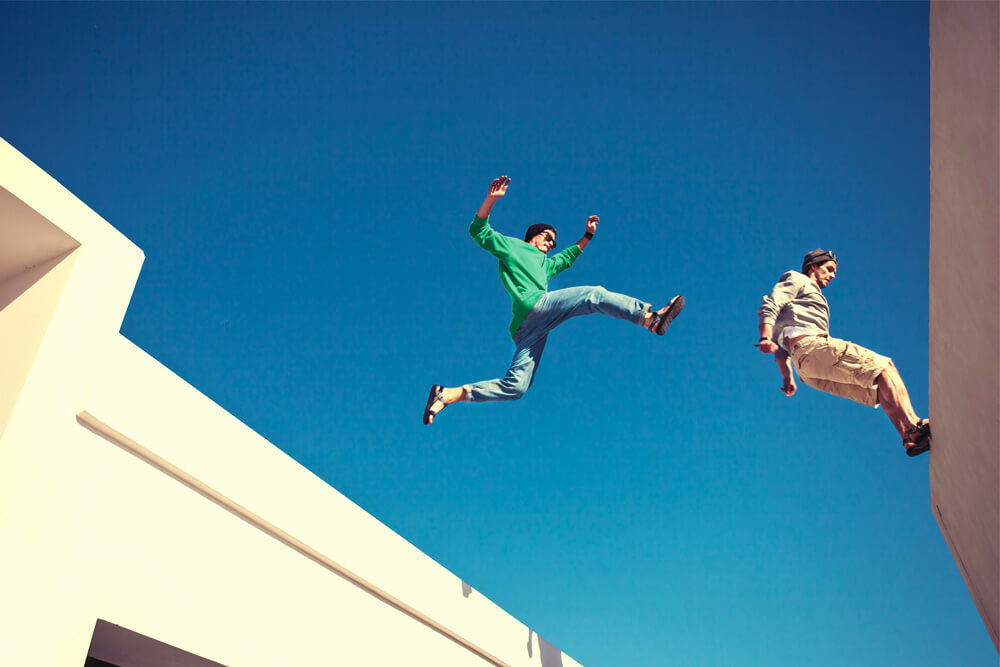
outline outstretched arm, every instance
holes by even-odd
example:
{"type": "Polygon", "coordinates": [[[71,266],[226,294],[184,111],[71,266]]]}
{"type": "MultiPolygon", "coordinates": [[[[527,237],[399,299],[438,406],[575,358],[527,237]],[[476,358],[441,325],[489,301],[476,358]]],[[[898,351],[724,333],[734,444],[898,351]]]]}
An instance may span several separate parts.
{"type": "Polygon", "coordinates": [[[485,219],[489,216],[493,204],[500,198],[504,196],[511,179],[505,175],[493,180],[489,188],[487,196],[477,212],[477,217],[485,219]]]}
{"type": "Polygon", "coordinates": [[[478,245],[501,260],[508,254],[512,239],[496,232],[491,228],[487,220],[493,204],[500,198],[504,196],[511,179],[505,175],[493,180],[489,188],[488,194],[469,227],[469,233],[478,245]]]}
{"type": "Polygon", "coordinates": [[[783,384],[780,389],[785,395],[790,397],[795,393],[797,388],[794,379],[794,375],[788,354],[775,343],[771,338],[773,334],[773,324],[763,323],[759,325],[760,339],[758,343],[758,347],[762,353],[774,353],[775,357],[775,361],[783,378],[783,384]]]}
{"type": "Polygon", "coordinates": [[[599,217],[595,215],[588,216],[586,223],[586,230],[584,235],[576,244],[580,249],[581,251],[585,249],[596,231],[599,221],[599,217]]]}
{"type": "Polygon", "coordinates": [[[788,354],[779,349],[775,356],[775,361],[783,378],[783,386],[779,389],[787,396],[789,397],[795,394],[797,388],[794,379],[794,375],[788,354]]]}
{"type": "Polygon", "coordinates": [[[544,261],[544,266],[548,277],[551,278],[569,268],[581,254],[583,250],[587,245],[597,227],[599,219],[597,215],[591,215],[586,222],[586,230],[585,234],[577,243],[566,248],[552,257],[547,257],[544,261]]]}

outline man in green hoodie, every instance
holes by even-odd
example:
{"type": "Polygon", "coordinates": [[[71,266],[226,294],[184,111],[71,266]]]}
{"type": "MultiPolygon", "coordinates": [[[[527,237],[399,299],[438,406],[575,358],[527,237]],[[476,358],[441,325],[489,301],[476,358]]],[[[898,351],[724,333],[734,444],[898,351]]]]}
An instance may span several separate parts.
{"type": "Polygon", "coordinates": [[[514,357],[505,377],[456,387],[432,386],[424,411],[423,424],[431,424],[436,415],[449,404],[462,401],[482,402],[520,399],[532,384],[549,332],[567,319],[597,312],[634,323],[662,336],[671,322],[684,308],[684,296],[676,296],[659,311],[653,312],[650,304],[624,295],[611,292],[600,286],[582,286],[548,292],[548,280],[571,266],[594,236],[600,219],[594,214],[587,219],[585,235],[573,245],[551,257],[546,257],[556,244],[556,230],[546,223],[529,226],[523,241],[497,233],[489,226],[488,219],[493,204],[505,195],[511,178],[503,176],[491,182],[488,194],[470,226],[470,234],[478,245],[498,259],[501,282],[513,300],[513,317],[509,330],[516,347],[514,357]]]}

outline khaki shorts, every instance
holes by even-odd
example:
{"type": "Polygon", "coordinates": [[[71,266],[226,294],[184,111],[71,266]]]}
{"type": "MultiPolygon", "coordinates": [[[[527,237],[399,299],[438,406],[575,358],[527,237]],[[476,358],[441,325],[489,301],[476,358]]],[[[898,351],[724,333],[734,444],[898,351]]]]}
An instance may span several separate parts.
{"type": "Polygon", "coordinates": [[[891,359],[848,341],[824,336],[811,336],[800,341],[793,347],[790,355],[794,366],[803,381],[813,388],[870,406],[878,407],[877,379],[891,363],[891,359]]]}

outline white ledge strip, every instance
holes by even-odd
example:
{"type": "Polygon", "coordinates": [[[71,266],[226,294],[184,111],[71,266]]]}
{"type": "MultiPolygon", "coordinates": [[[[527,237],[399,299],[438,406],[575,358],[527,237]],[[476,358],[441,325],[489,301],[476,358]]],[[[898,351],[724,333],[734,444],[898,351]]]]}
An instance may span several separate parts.
{"type": "Polygon", "coordinates": [[[215,503],[304,556],[345,579],[363,590],[462,646],[497,667],[510,667],[509,665],[480,647],[346,568],[217,491],[98,419],[86,411],[77,414],[77,421],[96,434],[127,451],[215,503]]]}

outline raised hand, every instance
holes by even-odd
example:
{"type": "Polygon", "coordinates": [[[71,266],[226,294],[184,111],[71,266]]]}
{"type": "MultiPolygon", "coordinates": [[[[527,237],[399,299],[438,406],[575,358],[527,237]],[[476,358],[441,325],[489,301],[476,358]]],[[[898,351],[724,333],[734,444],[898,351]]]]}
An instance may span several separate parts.
{"type": "Polygon", "coordinates": [[[590,215],[586,222],[586,232],[591,234],[595,234],[599,221],[599,217],[595,215],[590,215]]]}
{"type": "Polygon", "coordinates": [[[495,200],[504,196],[511,179],[507,176],[502,176],[493,180],[489,188],[488,197],[495,200]]]}
{"type": "Polygon", "coordinates": [[[477,213],[477,217],[484,219],[488,217],[494,203],[501,198],[505,196],[507,188],[511,180],[508,176],[502,176],[493,180],[489,187],[488,193],[477,213]]]}

